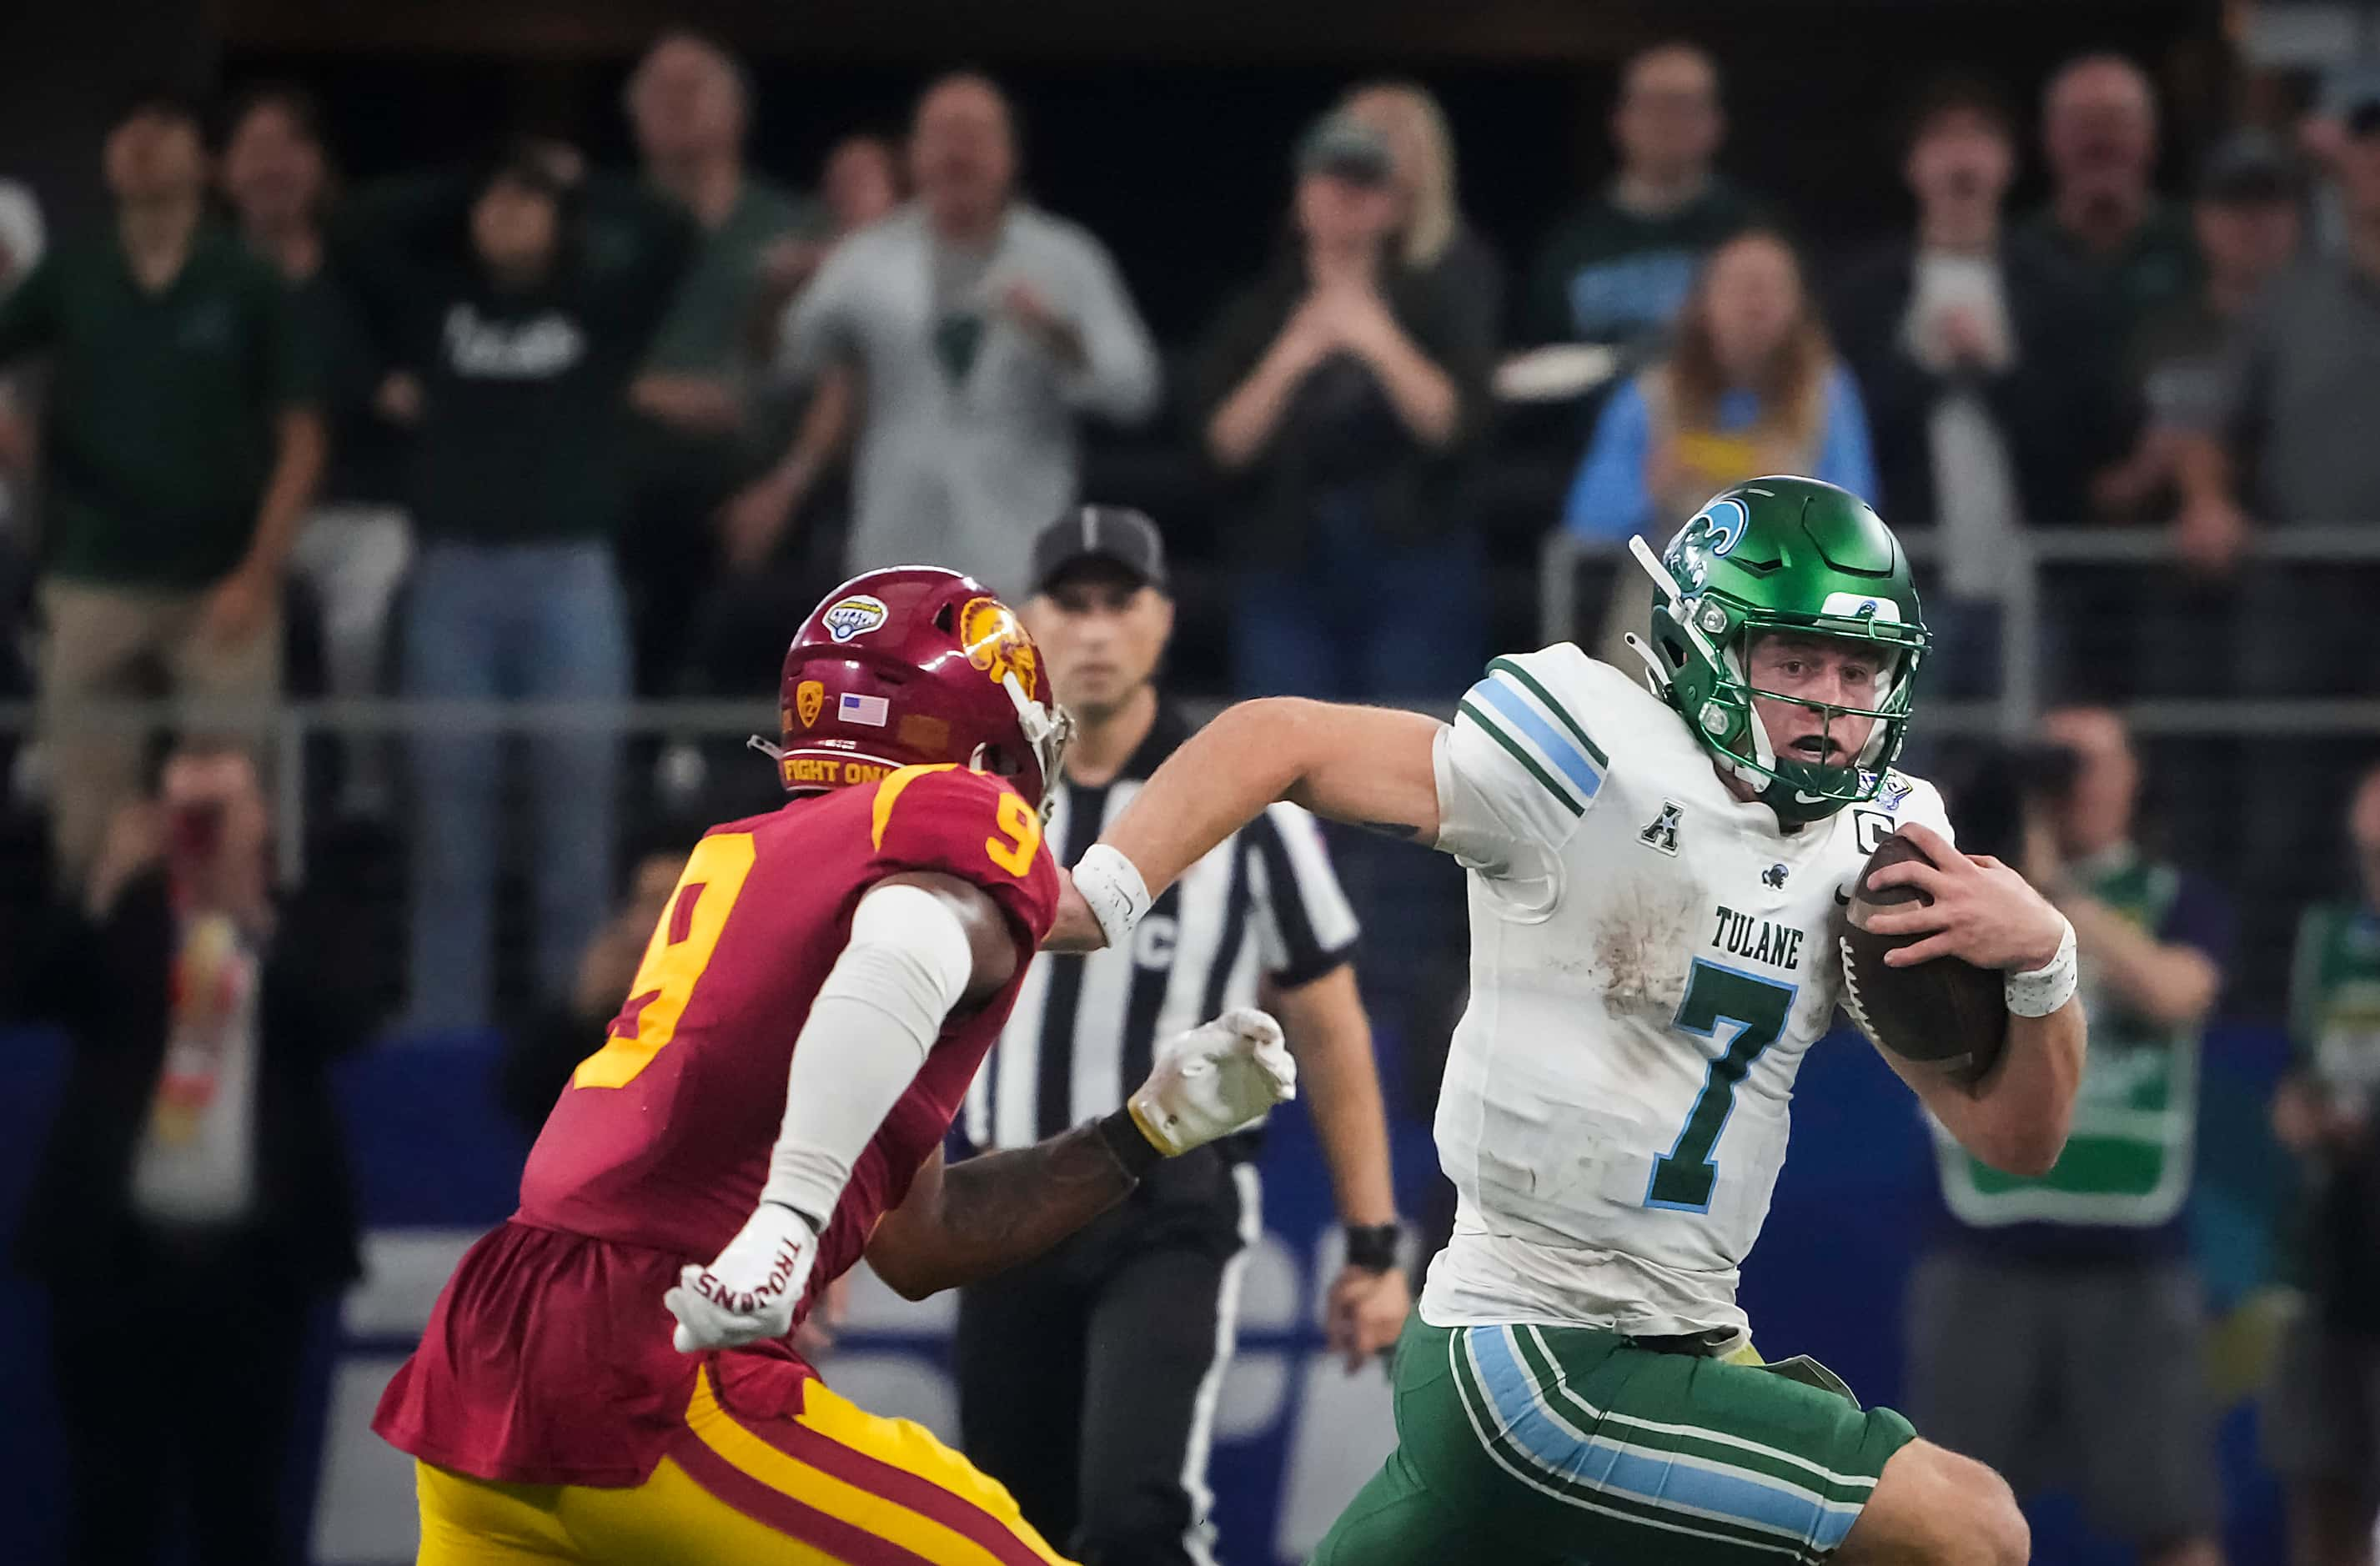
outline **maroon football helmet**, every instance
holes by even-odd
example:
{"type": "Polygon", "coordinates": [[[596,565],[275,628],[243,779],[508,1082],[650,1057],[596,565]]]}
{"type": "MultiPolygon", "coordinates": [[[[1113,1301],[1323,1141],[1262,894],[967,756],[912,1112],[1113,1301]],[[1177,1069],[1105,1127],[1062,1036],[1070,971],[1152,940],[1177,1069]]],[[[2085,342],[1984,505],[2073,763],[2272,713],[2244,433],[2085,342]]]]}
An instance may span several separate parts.
{"type": "Polygon", "coordinates": [[[939,567],[904,566],[863,574],[831,593],[796,632],[783,663],[781,690],[782,747],[754,744],[773,756],[787,791],[804,794],[872,781],[906,765],[953,763],[1007,777],[1026,798],[1047,808],[1072,724],[1057,702],[1038,649],[1014,612],[974,578],[939,567]]]}

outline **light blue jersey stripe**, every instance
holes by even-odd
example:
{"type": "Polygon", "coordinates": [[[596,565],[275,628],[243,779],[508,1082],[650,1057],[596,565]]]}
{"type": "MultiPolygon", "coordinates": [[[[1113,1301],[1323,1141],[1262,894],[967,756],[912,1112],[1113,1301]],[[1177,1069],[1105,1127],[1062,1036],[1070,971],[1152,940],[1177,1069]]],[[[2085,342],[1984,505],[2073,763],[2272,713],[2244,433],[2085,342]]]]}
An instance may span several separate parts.
{"type": "Polygon", "coordinates": [[[1583,797],[1591,800],[1598,790],[1603,777],[1572,737],[1560,732],[1540,715],[1538,711],[1500,678],[1492,675],[1473,687],[1471,694],[1487,702],[1533,741],[1552,764],[1579,790],[1583,797]]]}
{"type": "Polygon", "coordinates": [[[1828,1550],[1846,1536],[1861,1511],[1855,1503],[1828,1503],[1742,1472],[1717,1472],[1679,1461],[1675,1455],[1626,1446],[1605,1439],[1579,1437],[1551,1415],[1505,1329],[1482,1327],[1465,1335],[1500,1423],[1515,1444],[1551,1472],[1575,1481],[1657,1504],[1682,1507],[1775,1530],[1828,1550]]]}

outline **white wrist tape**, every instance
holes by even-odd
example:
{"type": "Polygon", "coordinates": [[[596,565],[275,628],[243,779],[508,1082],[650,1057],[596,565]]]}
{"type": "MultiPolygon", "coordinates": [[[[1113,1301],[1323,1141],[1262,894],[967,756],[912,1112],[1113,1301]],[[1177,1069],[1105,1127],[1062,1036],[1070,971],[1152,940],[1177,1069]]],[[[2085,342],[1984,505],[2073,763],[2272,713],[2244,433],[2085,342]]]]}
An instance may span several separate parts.
{"type": "Polygon", "coordinates": [[[859,1156],[926,1061],[950,1011],[964,994],[974,968],[970,942],[958,917],[943,901],[919,886],[879,885],[863,895],[853,915],[849,941],[820,987],[797,1036],[789,1070],[785,1109],[761,1196],[809,1215],[822,1226],[830,1220],[859,1156]]]}
{"type": "Polygon", "coordinates": [[[2066,923],[2057,953],[2048,963],[2035,969],[2008,972],[2004,977],[2004,993],[2006,1008],[2012,1015],[2044,1017],[2060,1009],[2075,993],[2079,980],[2076,939],[2070,923],[2066,923]]]}
{"type": "Polygon", "coordinates": [[[1102,931],[1109,950],[1122,950],[1140,918],[1149,910],[1152,900],[1138,868],[1120,851],[1105,844],[1094,844],[1071,870],[1074,884],[1085,899],[1102,931]]]}

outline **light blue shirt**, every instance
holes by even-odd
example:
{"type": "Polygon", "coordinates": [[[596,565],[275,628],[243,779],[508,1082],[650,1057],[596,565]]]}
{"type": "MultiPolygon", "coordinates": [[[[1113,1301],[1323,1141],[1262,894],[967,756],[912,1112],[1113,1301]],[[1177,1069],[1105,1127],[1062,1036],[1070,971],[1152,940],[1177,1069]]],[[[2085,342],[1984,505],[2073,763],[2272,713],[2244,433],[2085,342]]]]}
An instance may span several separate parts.
{"type": "MultiPolygon", "coordinates": [[[[1639,380],[1633,378],[1613,394],[1602,409],[1592,442],[1574,480],[1564,508],[1563,527],[1574,535],[1589,539],[1623,540],[1633,533],[1647,532],[1660,523],[1644,480],[1652,439],[1651,414],[1639,380]]],[[[1818,453],[1812,476],[1872,499],[1877,486],[1864,406],[1854,379],[1839,361],[1826,377],[1818,453]]],[[[1737,389],[1725,394],[1718,406],[1718,430],[1724,434],[1746,431],[1757,422],[1760,410],[1756,393],[1737,389]]]]}

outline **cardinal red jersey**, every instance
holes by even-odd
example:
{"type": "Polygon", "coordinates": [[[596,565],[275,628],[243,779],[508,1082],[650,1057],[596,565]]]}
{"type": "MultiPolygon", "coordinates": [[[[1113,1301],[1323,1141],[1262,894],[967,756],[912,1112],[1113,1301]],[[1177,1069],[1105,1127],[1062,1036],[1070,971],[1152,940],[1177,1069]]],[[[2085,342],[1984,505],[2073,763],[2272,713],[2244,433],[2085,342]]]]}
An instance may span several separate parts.
{"type": "MultiPolygon", "coordinates": [[[[662,1295],[686,1262],[709,1262],[737,1232],[757,1204],[783,1114],[789,1061],[810,1003],[847,942],[853,908],[870,885],[904,870],[954,874],[987,891],[1009,919],[1019,951],[1015,975],[988,1005],[953,1020],[864,1151],[825,1231],[799,1321],[818,1292],[856,1261],[880,1218],[904,1199],[915,1173],[940,1145],[984,1055],[995,1041],[1056,906],[1057,879],[1033,807],[1000,780],[960,768],[915,768],[710,831],[690,856],[621,1011],[561,1096],[528,1159],[515,1218],[468,1254],[434,1310],[421,1346],[383,1394],[374,1428],[413,1455],[481,1477],[526,1483],[640,1484],[682,1420],[698,1361],[674,1352],[662,1295]]],[[[745,1352],[793,1355],[777,1341],[745,1352]]]]}

